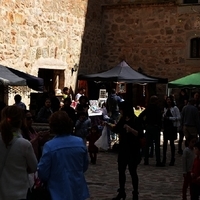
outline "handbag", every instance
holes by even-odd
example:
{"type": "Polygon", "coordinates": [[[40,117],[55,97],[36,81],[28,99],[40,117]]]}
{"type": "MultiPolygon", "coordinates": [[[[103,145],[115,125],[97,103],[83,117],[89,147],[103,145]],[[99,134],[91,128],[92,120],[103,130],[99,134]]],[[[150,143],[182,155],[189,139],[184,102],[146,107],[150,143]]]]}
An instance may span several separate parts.
{"type": "Polygon", "coordinates": [[[105,125],[102,131],[102,134],[98,140],[94,143],[95,146],[99,148],[104,150],[108,150],[109,146],[108,143],[107,128],[105,125]]]}
{"type": "Polygon", "coordinates": [[[47,187],[47,184],[40,181],[40,179],[34,175],[34,185],[30,188],[28,190],[26,200],[51,200],[51,196],[49,191],[47,187]]]}

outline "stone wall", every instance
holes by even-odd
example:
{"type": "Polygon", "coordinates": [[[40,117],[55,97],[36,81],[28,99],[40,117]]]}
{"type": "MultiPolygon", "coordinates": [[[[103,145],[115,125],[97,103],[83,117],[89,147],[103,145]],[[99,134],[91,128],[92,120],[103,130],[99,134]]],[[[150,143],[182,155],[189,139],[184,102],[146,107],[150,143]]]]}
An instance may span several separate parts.
{"type": "Polygon", "coordinates": [[[195,12],[191,10],[191,6],[180,7],[176,5],[172,4],[133,5],[117,5],[108,5],[103,7],[103,53],[103,64],[105,67],[115,66],[119,61],[124,59],[136,70],[140,67],[145,73],[154,76],[164,77],[169,79],[169,81],[183,76],[193,72],[199,71],[200,67],[200,59],[191,59],[189,54],[190,50],[190,39],[194,37],[200,37],[199,25],[199,20],[200,12],[198,12],[199,7],[195,7],[195,12]]]}
{"type": "Polygon", "coordinates": [[[77,77],[77,73],[95,73],[113,67],[124,59],[135,69],[141,68],[146,74],[163,77],[172,80],[183,76],[193,72],[199,71],[200,59],[191,59],[189,55],[190,39],[194,37],[200,37],[200,9],[199,5],[191,6],[182,6],[168,1],[168,3],[154,3],[140,4],[135,1],[129,0],[67,0],[63,1],[41,0],[30,0],[24,1],[2,0],[0,3],[1,7],[0,14],[1,25],[0,26],[0,63],[37,76],[39,67],[54,69],[65,69],[63,85],[76,89],[77,77]],[[71,77],[71,69],[76,65],[80,68],[71,77]]]}
{"type": "Polygon", "coordinates": [[[63,1],[41,0],[30,0],[24,1],[2,0],[0,3],[1,8],[0,13],[0,18],[1,22],[0,29],[0,46],[1,50],[0,55],[0,64],[8,66],[31,74],[37,76],[39,68],[58,69],[65,69],[64,86],[70,87],[74,90],[76,86],[76,79],[78,72],[71,76],[71,69],[76,65],[83,69],[101,65],[100,64],[101,58],[101,39],[100,32],[101,5],[101,1],[94,2],[93,0],[69,0],[63,1]]]}

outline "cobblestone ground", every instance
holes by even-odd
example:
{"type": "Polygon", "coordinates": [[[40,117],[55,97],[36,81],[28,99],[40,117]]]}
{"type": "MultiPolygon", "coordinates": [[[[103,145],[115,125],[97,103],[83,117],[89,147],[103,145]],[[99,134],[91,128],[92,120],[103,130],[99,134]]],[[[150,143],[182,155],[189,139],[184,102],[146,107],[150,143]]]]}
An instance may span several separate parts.
{"type": "MultiPolygon", "coordinates": [[[[170,156],[170,147],[168,144],[168,151],[167,155],[168,159],[165,167],[156,167],[155,156],[149,160],[149,166],[144,165],[143,159],[138,167],[139,183],[139,200],[181,200],[181,190],[183,178],[182,177],[182,165],[181,156],[177,152],[177,141],[176,143],[176,157],[175,166],[169,166],[170,156]]],[[[90,164],[88,171],[86,173],[86,179],[90,192],[90,200],[110,200],[117,195],[118,183],[117,160],[117,154],[110,152],[99,152],[97,160],[97,164],[95,165],[90,164]]],[[[127,177],[126,186],[127,200],[131,200],[132,194],[132,188],[130,176],[127,169],[127,177]]],[[[162,150],[161,153],[162,156],[162,150]]]]}

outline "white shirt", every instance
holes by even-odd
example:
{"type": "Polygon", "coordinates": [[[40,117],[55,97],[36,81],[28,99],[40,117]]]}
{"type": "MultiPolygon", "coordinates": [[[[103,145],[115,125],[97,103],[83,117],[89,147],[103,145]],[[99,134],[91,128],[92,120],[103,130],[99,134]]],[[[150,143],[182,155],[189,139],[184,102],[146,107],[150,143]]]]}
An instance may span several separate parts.
{"type": "Polygon", "coordinates": [[[79,99],[82,95],[83,94],[77,93],[75,97],[75,101],[79,101],[79,99]]]}
{"type": "Polygon", "coordinates": [[[10,145],[7,149],[1,137],[0,135],[0,171],[0,199],[3,200],[26,199],[26,197],[27,191],[30,186],[28,179],[27,167],[31,173],[35,172],[37,169],[37,160],[30,142],[22,137],[20,133],[16,134],[11,142],[11,147],[10,145]],[[8,148],[10,148],[9,152],[8,148]],[[6,161],[5,159],[6,156],[6,161]]]}

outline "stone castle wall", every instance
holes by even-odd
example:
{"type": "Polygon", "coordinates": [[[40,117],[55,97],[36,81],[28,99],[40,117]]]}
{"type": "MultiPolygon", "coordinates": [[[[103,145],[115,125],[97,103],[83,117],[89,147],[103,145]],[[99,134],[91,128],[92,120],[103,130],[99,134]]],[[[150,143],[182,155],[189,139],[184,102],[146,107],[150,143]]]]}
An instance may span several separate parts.
{"type": "Polygon", "coordinates": [[[200,67],[200,59],[190,59],[190,39],[194,37],[200,37],[200,31],[199,27],[200,21],[200,14],[198,5],[194,9],[196,10],[191,10],[191,6],[180,7],[174,4],[128,5],[122,4],[124,5],[108,6],[104,6],[103,9],[103,65],[106,67],[111,66],[115,66],[119,61],[125,59],[136,71],[139,67],[147,74],[166,78],[170,81],[188,74],[199,71],[200,67]]]}
{"type": "Polygon", "coordinates": [[[30,0],[24,1],[2,0],[0,3],[1,7],[0,14],[1,23],[0,28],[0,64],[12,67],[37,76],[38,70],[41,66],[53,69],[65,68],[64,85],[75,89],[77,80],[77,73],[93,73],[108,69],[114,66],[124,59],[135,69],[141,68],[145,74],[167,78],[171,80],[178,78],[193,72],[199,71],[200,59],[191,59],[189,55],[190,39],[194,37],[200,37],[200,9],[198,5],[194,6],[183,6],[171,3],[137,4],[131,0],[69,0],[63,1],[41,0],[30,0]],[[76,63],[79,68],[71,77],[71,69],[76,63]]]}
{"type": "Polygon", "coordinates": [[[100,33],[98,24],[101,6],[98,3],[90,5],[90,1],[84,0],[69,0],[65,1],[39,0],[16,1],[10,0],[4,0],[0,2],[1,9],[0,12],[1,27],[0,25],[0,46],[1,50],[0,55],[0,64],[12,67],[37,76],[38,70],[41,66],[52,69],[59,69],[61,66],[65,68],[65,85],[75,87],[76,81],[76,76],[71,76],[71,68],[73,68],[75,64],[82,67],[86,67],[86,62],[88,67],[90,67],[91,63],[97,62],[93,54],[96,55],[96,51],[91,51],[89,57],[87,51],[91,48],[96,49],[95,47],[99,46],[100,38],[96,32],[100,33]],[[92,13],[88,13],[89,9],[92,13]],[[87,32],[85,30],[87,24],[87,32]],[[86,43],[90,45],[85,45],[86,43]]]}

